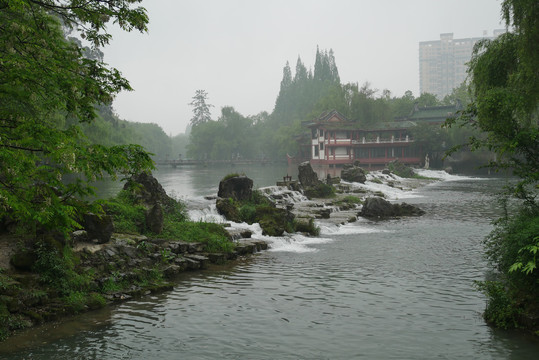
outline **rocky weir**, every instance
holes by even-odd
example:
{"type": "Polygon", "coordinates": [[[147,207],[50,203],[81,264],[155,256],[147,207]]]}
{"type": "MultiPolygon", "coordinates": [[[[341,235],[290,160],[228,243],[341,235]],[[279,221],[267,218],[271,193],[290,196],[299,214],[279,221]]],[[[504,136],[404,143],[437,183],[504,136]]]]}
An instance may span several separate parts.
{"type": "Polygon", "coordinates": [[[420,216],[424,214],[422,209],[404,202],[397,203],[398,198],[411,192],[416,188],[431,183],[437,180],[417,176],[412,169],[399,164],[393,166],[399,169],[399,173],[405,172],[407,177],[402,177],[388,169],[372,172],[367,172],[356,163],[344,166],[340,177],[327,177],[324,182],[319,179],[310,164],[306,162],[299,165],[298,185],[293,180],[290,184],[279,182],[277,186],[268,187],[260,189],[277,207],[286,208],[293,214],[296,220],[304,222],[312,219],[336,225],[342,225],[356,221],[360,218],[376,221],[409,216],[420,216]]]}

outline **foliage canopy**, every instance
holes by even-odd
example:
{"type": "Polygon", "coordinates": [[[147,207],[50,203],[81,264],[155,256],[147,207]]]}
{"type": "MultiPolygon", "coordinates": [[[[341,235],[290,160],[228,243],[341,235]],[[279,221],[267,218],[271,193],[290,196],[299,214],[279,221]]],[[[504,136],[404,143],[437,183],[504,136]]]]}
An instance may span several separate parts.
{"type": "MultiPolygon", "coordinates": [[[[502,4],[502,15],[508,27],[512,27],[512,31],[504,34],[493,40],[483,40],[475,46],[469,70],[473,100],[459,120],[483,131],[485,137],[480,139],[471,137],[469,143],[472,149],[486,148],[495,152],[498,157],[488,165],[496,169],[510,169],[518,178],[517,185],[510,187],[510,194],[524,200],[517,211],[507,212],[497,223],[495,229],[486,240],[488,258],[499,272],[498,280],[480,283],[480,288],[488,296],[485,319],[500,327],[522,326],[523,320],[537,318],[539,311],[537,303],[539,276],[537,269],[537,252],[539,244],[539,206],[537,199],[539,184],[539,31],[539,7],[535,0],[505,0],[502,4]]],[[[538,328],[531,320],[528,326],[538,328]]]]}
{"type": "Polygon", "coordinates": [[[110,103],[117,92],[131,89],[127,80],[123,78],[118,70],[108,67],[98,58],[88,59],[80,42],[66,40],[64,29],[77,29],[95,50],[112,39],[105,26],[112,21],[128,32],[134,29],[145,31],[148,20],[145,9],[131,6],[140,0],[119,0],[82,2],[77,0],[66,1],[44,0],[0,0],[0,221],[6,222],[13,221],[32,230],[56,230],[64,233],[78,226],[78,214],[90,205],[80,199],[94,192],[87,182],[109,176],[116,178],[117,174],[128,175],[152,168],[152,162],[148,154],[139,145],[107,146],[90,143],[81,132],[79,124],[93,121],[96,117],[96,105],[110,103]],[[84,178],[66,182],[65,176],[77,173],[84,178]]]}
{"type": "Polygon", "coordinates": [[[463,113],[459,121],[469,124],[487,134],[485,139],[470,138],[469,144],[472,149],[486,148],[497,153],[497,158],[488,165],[496,169],[511,169],[521,180],[514,189],[514,193],[519,197],[527,199],[533,204],[539,180],[539,85],[538,77],[539,61],[539,8],[534,0],[505,0],[502,5],[502,13],[507,25],[514,28],[514,32],[508,32],[492,40],[485,39],[476,44],[469,69],[471,81],[471,89],[474,100],[463,113]]]}

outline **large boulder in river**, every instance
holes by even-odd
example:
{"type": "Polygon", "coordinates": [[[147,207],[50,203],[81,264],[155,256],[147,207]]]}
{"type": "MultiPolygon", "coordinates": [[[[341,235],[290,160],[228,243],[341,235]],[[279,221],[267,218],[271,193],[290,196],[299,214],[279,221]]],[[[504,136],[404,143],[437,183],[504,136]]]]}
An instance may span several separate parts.
{"type": "Polygon", "coordinates": [[[253,180],[243,175],[242,176],[238,175],[238,176],[225,177],[225,178],[219,182],[218,198],[231,198],[238,201],[248,201],[252,196],[253,180]]]}
{"type": "Polygon", "coordinates": [[[312,168],[311,164],[307,161],[302,163],[298,167],[298,178],[301,184],[304,188],[317,186],[321,181],[319,180],[317,175],[312,168]]]}
{"type": "Polygon", "coordinates": [[[352,167],[347,167],[342,170],[341,173],[341,179],[346,180],[344,181],[354,182],[365,183],[366,181],[366,173],[364,169],[358,166],[350,166],[352,167]]]}
{"type": "Polygon", "coordinates": [[[142,204],[149,210],[157,203],[162,204],[166,209],[176,201],[169,197],[157,179],[150,174],[144,172],[133,176],[128,180],[124,186],[124,190],[131,191],[137,199],[137,202],[142,204]]]}
{"type": "Polygon", "coordinates": [[[133,176],[128,180],[124,186],[124,190],[130,192],[135,199],[135,203],[142,205],[146,209],[145,214],[145,227],[156,234],[160,234],[163,230],[164,218],[164,214],[174,211],[176,201],[167,195],[164,189],[154,176],[148,173],[144,172],[133,176]]]}
{"type": "Polygon", "coordinates": [[[417,207],[406,203],[397,204],[393,204],[379,197],[371,197],[366,199],[361,210],[358,215],[368,218],[379,219],[396,217],[407,216],[419,216],[424,214],[424,211],[417,207]]]}

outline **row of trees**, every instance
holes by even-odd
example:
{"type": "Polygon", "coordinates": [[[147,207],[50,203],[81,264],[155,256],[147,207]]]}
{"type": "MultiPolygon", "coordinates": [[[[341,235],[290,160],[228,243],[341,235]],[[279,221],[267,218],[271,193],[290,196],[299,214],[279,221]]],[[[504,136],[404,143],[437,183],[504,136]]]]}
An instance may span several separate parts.
{"type": "MultiPolygon", "coordinates": [[[[415,106],[429,106],[454,104],[457,98],[465,104],[471,100],[464,84],[440,102],[433,94],[425,93],[418,97],[414,97],[411,91],[407,91],[402,97],[393,97],[388,89],[380,92],[367,83],[360,86],[356,83],[341,84],[338,70],[333,51],[321,51],[317,48],[314,71],[307,68],[298,56],[294,74],[288,62],[284,67],[279,93],[272,113],[263,112],[253,116],[244,116],[228,106],[222,109],[217,121],[212,121],[209,110],[208,95],[204,90],[197,90],[192,102],[193,114],[188,152],[189,157],[201,159],[262,158],[284,160],[287,153],[293,155],[298,153],[298,140],[306,136],[306,129],[302,122],[313,121],[323,113],[335,109],[351,120],[360,122],[363,126],[371,126],[379,122],[393,121],[397,117],[408,116],[415,106]]],[[[444,144],[450,146],[452,137],[446,131],[441,133],[446,136],[444,144]]],[[[433,141],[428,133],[423,139],[433,141]]]]}
{"type": "Polygon", "coordinates": [[[136,123],[120,119],[114,112],[110,105],[101,105],[97,107],[97,116],[95,120],[90,123],[80,124],[80,127],[85,136],[93,143],[108,146],[132,144],[140,144],[145,150],[149,152],[154,160],[160,160],[168,158],[176,158],[181,154],[186,154],[187,137],[183,134],[173,137],[168,136],[159,125],[152,123],[136,123]]]}

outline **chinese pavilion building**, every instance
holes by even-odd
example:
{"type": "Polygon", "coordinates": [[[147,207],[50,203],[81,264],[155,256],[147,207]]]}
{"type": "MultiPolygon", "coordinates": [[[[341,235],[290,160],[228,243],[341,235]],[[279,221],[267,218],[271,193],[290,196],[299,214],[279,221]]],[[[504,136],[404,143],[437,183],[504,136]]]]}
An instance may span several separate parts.
{"type": "Polygon", "coordinates": [[[314,122],[308,125],[311,134],[310,145],[310,164],[327,165],[332,167],[344,164],[349,164],[358,160],[364,166],[371,168],[380,168],[397,159],[402,163],[412,166],[420,166],[426,161],[420,145],[415,143],[411,130],[419,123],[427,123],[437,127],[448,118],[455,116],[456,111],[460,108],[460,104],[449,106],[425,107],[420,108],[416,106],[409,116],[396,119],[392,122],[383,122],[370,126],[361,126],[359,122],[346,119],[343,115],[335,110],[323,115],[314,122]]]}

